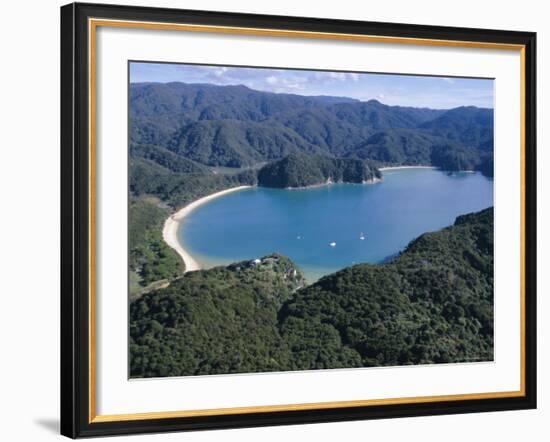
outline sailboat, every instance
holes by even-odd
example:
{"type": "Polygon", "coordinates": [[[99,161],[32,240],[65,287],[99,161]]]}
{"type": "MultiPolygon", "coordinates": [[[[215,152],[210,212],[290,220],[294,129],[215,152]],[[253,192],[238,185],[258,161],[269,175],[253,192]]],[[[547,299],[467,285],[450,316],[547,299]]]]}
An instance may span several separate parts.
{"type": "Polygon", "coordinates": [[[365,237],[362,231],[360,234],[360,235],[359,239],[361,240],[365,240],[365,237]]]}

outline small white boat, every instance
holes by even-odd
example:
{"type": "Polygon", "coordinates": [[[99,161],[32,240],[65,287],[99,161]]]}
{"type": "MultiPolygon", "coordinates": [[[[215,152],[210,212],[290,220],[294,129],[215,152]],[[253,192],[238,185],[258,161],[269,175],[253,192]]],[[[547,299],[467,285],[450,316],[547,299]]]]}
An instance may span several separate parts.
{"type": "Polygon", "coordinates": [[[361,240],[365,240],[365,237],[362,231],[359,238],[361,240]]]}
{"type": "Polygon", "coordinates": [[[329,244],[331,247],[335,247],[336,246],[336,242],[332,242],[329,244]]]}

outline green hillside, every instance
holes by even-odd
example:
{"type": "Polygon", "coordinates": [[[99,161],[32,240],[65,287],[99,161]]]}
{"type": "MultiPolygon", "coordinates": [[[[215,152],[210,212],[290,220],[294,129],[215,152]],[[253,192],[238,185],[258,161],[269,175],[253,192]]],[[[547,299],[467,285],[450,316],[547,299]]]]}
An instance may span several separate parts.
{"type": "Polygon", "coordinates": [[[177,253],[166,244],[162,237],[162,227],[165,220],[169,215],[170,211],[166,208],[161,206],[154,198],[132,200],[129,206],[129,225],[128,240],[129,250],[130,294],[133,295],[140,292],[151,284],[161,280],[169,280],[178,276],[184,271],[184,265],[177,253]]]}
{"type": "Polygon", "coordinates": [[[267,164],[258,171],[258,185],[266,187],[289,188],[303,187],[333,182],[360,183],[371,182],[382,177],[380,171],[366,162],[358,159],[338,159],[316,155],[291,154],[281,160],[267,164]]]}
{"type": "Polygon", "coordinates": [[[247,167],[280,159],[292,153],[306,153],[338,158],[356,158],[374,160],[385,165],[416,164],[433,165],[449,170],[461,170],[466,167],[487,172],[491,163],[485,160],[487,156],[492,158],[493,138],[493,110],[473,107],[461,107],[449,110],[443,110],[385,105],[375,100],[363,102],[339,97],[312,97],[255,91],[244,86],[218,86],[202,84],[167,83],[134,83],[130,89],[130,141],[132,150],[138,152],[141,146],[159,146],[187,159],[206,166],[247,167]],[[443,160],[440,153],[433,154],[436,147],[449,153],[443,160]],[[469,161],[461,161],[466,154],[469,161]]]}
{"type": "Polygon", "coordinates": [[[274,254],[260,260],[238,263],[231,266],[193,272],[172,283],[168,288],[147,294],[130,304],[130,369],[132,377],[170,376],[283,370],[289,366],[289,351],[278,330],[277,314],[281,306],[304,281],[302,274],[289,259],[274,254]]]}
{"type": "Polygon", "coordinates": [[[364,366],[416,364],[492,360],[493,338],[493,209],[488,209],[476,214],[457,218],[455,225],[437,232],[425,234],[410,243],[404,252],[393,261],[384,265],[359,264],[323,278],[316,283],[296,293],[295,297],[284,305],[279,315],[280,327],[285,341],[296,343],[297,347],[290,347],[295,356],[293,369],[331,368],[314,357],[322,349],[317,342],[305,343],[301,336],[313,334],[321,327],[339,337],[343,346],[354,350],[364,366]]]}
{"type": "Polygon", "coordinates": [[[394,365],[482,361],[493,359],[493,208],[476,213],[458,217],[454,225],[436,232],[425,234],[416,239],[393,261],[382,265],[359,264],[323,278],[310,286],[305,286],[302,274],[290,260],[279,255],[191,273],[171,283],[168,288],[150,292],[133,301],[130,306],[130,368],[132,377],[166,376],[394,365]]]}

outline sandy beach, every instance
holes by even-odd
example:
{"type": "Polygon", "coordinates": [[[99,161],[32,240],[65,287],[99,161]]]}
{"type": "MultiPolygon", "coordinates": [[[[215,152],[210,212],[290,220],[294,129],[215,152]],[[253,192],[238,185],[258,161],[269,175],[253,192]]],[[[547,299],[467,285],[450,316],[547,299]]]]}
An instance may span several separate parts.
{"type": "Polygon", "coordinates": [[[379,168],[380,171],[396,170],[403,169],[437,169],[437,167],[433,166],[410,165],[408,166],[404,165],[406,166],[392,166],[379,168]]]}
{"type": "Polygon", "coordinates": [[[240,186],[228,189],[208,195],[193,202],[184,207],[166,219],[163,229],[163,240],[180,255],[185,264],[185,272],[200,270],[200,266],[196,261],[182,246],[179,242],[177,236],[178,227],[182,220],[194,210],[207,202],[224,195],[251,187],[252,186],[240,186]]]}

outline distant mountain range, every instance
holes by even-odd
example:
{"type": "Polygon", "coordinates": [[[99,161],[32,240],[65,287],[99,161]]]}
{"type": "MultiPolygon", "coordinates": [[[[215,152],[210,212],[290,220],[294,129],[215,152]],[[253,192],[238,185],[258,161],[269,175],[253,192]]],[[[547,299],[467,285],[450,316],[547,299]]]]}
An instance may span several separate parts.
{"type": "Polygon", "coordinates": [[[375,100],[363,102],[344,97],[316,96],[304,96],[256,91],[244,86],[220,86],[205,84],[176,83],[134,83],[130,85],[130,141],[132,159],[143,159],[167,168],[198,170],[205,166],[241,168],[281,159],[292,153],[316,154],[334,158],[353,158],[373,161],[377,165],[392,165],[411,164],[434,165],[446,170],[480,170],[487,175],[492,176],[493,146],[493,110],[470,106],[444,110],[385,105],[375,100]]]}

